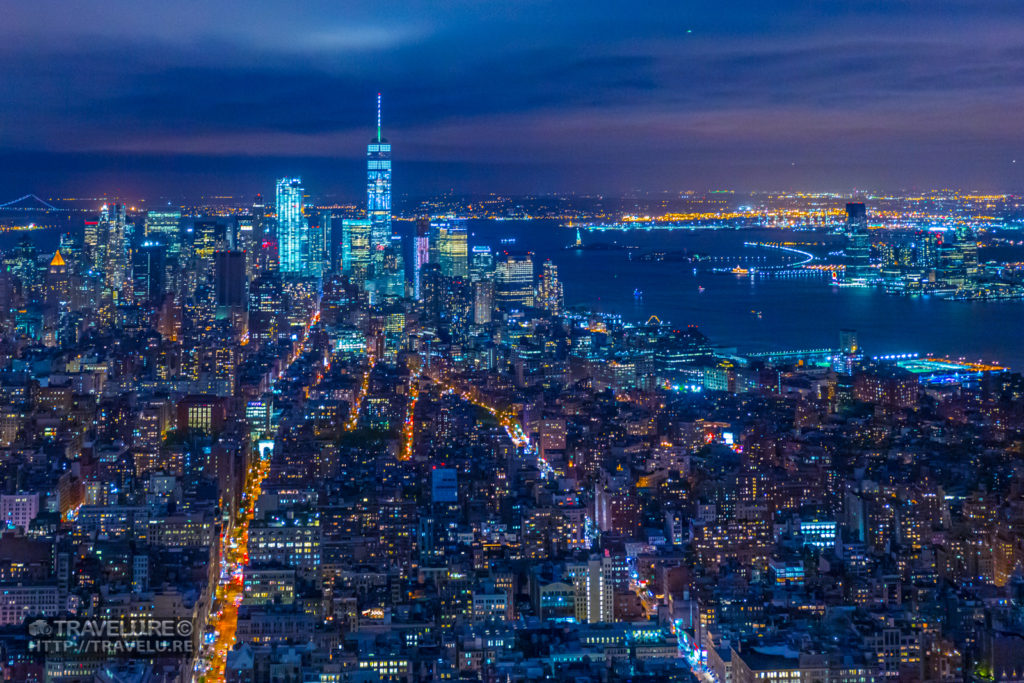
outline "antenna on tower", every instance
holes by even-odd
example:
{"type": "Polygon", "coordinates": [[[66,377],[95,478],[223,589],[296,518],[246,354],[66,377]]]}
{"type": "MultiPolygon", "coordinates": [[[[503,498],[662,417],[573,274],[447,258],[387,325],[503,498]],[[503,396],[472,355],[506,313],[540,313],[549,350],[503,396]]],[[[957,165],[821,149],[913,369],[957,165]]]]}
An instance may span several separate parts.
{"type": "Polygon", "coordinates": [[[377,143],[381,142],[382,137],[381,136],[381,94],[382,93],[378,92],[377,101],[377,143]]]}

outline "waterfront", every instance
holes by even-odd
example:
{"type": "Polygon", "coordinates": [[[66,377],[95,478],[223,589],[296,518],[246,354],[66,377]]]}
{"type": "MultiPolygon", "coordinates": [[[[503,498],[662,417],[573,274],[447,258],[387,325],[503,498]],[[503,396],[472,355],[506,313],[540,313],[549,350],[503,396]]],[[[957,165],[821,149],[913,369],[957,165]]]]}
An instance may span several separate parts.
{"type": "MultiPolygon", "coordinates": [[[[471,220],[471,244],[487,244],[496,250],[532,250],[537,266],[547,258],[558,264],[568,306],[622,315],[626,320],[643,321],[653,315],[679,326],[696,325],[716,343],[737,348],[740,352],[836,346],[839,329],[856,328],[866,351],[875,355],[914,352],[1004,364],[1018,370],[1024,367],[1024,301],[951,301],[932,296],[906,297],[887,295],[881,289],[831,286],[829,273],[743,277],[725,272],[711,272],[712,268],[779,266],[783,259],[799,260],[797,256],[772,249],[744,246],[744,241],[818,243],[830,245],[808,248],[819,255],[842,247],[836,237],[814,232],[766,229],[582,231],[583,244],[612,243],[637,249],[566,249],[575,239],[575,231],[552,220],[510,221],[471,220]],[[697,263],[641,260],[640,255],[654,251],[675,251],[705,255],[714,259],[697,263]],[[515,244],[500,243],[513,237],[515,244]]],[[[0,235],[0,248],[10,248],[19,236],[29,236],[41,250],[55,250],[60,233],[54,229],[0,235]]],[[[998,248],[992,257],[1018,258],[1017,249],[998,248]]]]}
{"type": "Polygon", "coordinates": [[[1024,368],[1024,346],[1020,341],[1024,328],[1024,301],[950,301],[931,296],[907,297],[886,295],[881,289],[831,286],[829,274],[794,277],[741,277],[733,274],[706,272],[710,266],[779,264],[780,254],[776,251],[742,246],[745,241],[823,242],[836,239],[809,231],[767,230],[582,231],[583,243],[613,242],[638,246],[631,261],[626,250],[566,250],[563,246],[575,240],[575,232],[552,221],[495,222],[477,221],[472,224],[475,241],[500,248],[499,239],[514,236],[516,244],[504,248],[534,250],[538,263],[549,257],[559,266],[567,304],[621,315],[628,320],[641,321],[655,315],[678,326],[695,324],[715,342],[748,351],[836,346],[839,329],[856,328],[867,352],[875,355],[914,352],[1001,363],[1017,369],[1024,368]],[[688,263],[637,261],[637,255],[657,249],[695,251],[721,260],[701,263],[696,274],[688,263]],[[633,296],[636,289],[643,290],[642,299],[633,296]]]}

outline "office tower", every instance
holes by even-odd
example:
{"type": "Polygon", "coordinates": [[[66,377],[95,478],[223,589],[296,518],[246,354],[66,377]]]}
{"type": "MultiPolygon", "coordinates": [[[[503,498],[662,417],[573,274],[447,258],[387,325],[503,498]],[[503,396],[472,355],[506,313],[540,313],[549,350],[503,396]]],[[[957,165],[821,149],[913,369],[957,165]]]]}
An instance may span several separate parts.
{"type": "Polygon", "coordinates": [[[235,224],[235,239],[233,248],[244,252],[245,268],[245,281],[250,281],[255,278],[258,268],[257,258],[259,246],[259,236],[256,230],[256,220],[252,214],[244,214],[236,217],[235,224]]]}
{"type": "Polygon", "coordinates": [[[467,229],[464,221],[447,219],[431,222],[430,250],[433,255],[433,261],[439,265],[442,274],[448,277],[468,277],[469,273],[467,257],[467,229]]]}
{"type": "Polygon", "coordinates": [[[279,276],[275,274],[263,274],[250,284],[248,300],[249,312],[249,332],[251,341],[260,346],[275,342],[283,326],[284,312],[284,296],[279,276]]]}
{"type": "Polygon", "coordinates": [[[234,249],[214,252],[214,279],[215,303],[219,310],[226,308],[240,308],[246,306],[245,253],[234,249]]]}
{"type": "Polygon", "coordinates": [[[304,189],[300,178],[285,178],[278,180],[276,192],[277,222],[277,234],[280,270],[283,274],[300,277],[310,275],[314,270],[310,263],[310,239],[308,222],[304,214],[303,194],[304,189]]]}
{"type": "Polygon", "coordinates": [[[470,279],[474,282],[493,277],[494,271],[494,258],[490,246],[474,246],[472,249],[469,270],[470,279]]]}
{"type": "Polygon", "coordinates": [[[200,281],[205,280],[212,267],[213,256],[216,251],[230,248],[229,230],[225,224],[218,220],[212,219],[194,220],[192,227],[185,232],[191,239],[190,245],[193,267],[198,270],[200,281]]]}
{"type": "Polygon", "coordinates": [[[960,257],[965,273],[965,275],[968,279],[976,277],[979,273],[978,250],[977,239],[972,228],[967,227],[962,227],[957,229],[956,236],[956,246],[960,253],[960,257]]]}
{"type": "Polygon", "coordinates": [[[367,148],[367,217],[371,223],[371,249],[374,265],[383,257],[382,251],[390,245],[391,227],[391,145],[382,137],[381,118],[381,98],[378,92],[377,106],[377,129],[376,136],[370,142],[367,148]]]}
{"type": "Polygon", "coordinates": [[[38,255],[36,247],[29,237],[20,237],[16,247],[12,252],[9,269],[11,273],[15,275],[20,283],[26,295],[30,295],[36,291],[39,283],[38,255]]]}
{"type": "Polygon", "coordinates": [[[59,250],[54,255],[49,265],[47,273],[47,300],[48,306],[60,311],[69,309],[71,301],[70,283],[67,265],[59,250]]]}
{"type": "Polygon", "coordinates": [[[333,267],[333,251],[334,241],[332,236],[333,232],[333,216],[330,210],[326,210],[319,213],[319,231],[317,235],[317,251],[321,263],[320,270],[322,274],[330,272],[333,267]]]}
{"type": "Polygon", "coordinates": [[[105,226],[101,226],[101,240],[105,241],[105,248],[103,262],[104,281],[108,292],[116,302],[123,299],[128,292],[127,287],[127,281],[130,270],[129,265],[129,239],[127,233],[127,224],[126,207],[123,203],[114,206],[113,214],[108,214],[105,226]]]}
{"type": "Polygon", "coordinates": [[[534,273],[531,253],[510,254],[506,252],[500,256],[496,266],[495,283],[495,301],[496,307],[504,309],[519,309],[534,306],[534,273]]]}
{"type": "Polygon", "coordinates": [[[179,273],[182,266],[180,262],[181,252],[181,211],[177,209],[148,210],[145,221],[145,236],[147,240],[159,242],[165,246],[164,259],[164,283],[167,291],[175,291],[179,283],[179,273]]]}
{"type": "Polygon", "coordinates": [[[422,293],[421,288],[422,271],[424,267],[429,261],[430,250],[429,243],[430,221],[426,218],[419,218],[416,223],[416,229],[413,248],[413,296],[415,300],[421,300],[422,293]]]}
{"type": "Polygon", "coordinates": [[[938,250],[938,263],[936,269],[936,279],[946,286],[951,287],[961,287],[966,284],[967,278],[963,252],[958,243],[944,243],[938,250]]]}
{"type": "Polygon", "coordinates": [[[553,264],[550,260],[546,260],[543,265],[539,286],[539,306],[555,315],[561,314],[564,304],[562,284],[559,279],[557,265],[553,264]]]}
{"type": "Polygon", "coordinates": [[[137,303],[161,301],[166,290],[166,254],[167,248],[161,241],[146,239],[135,250],[132,267],[134,299],[137,303]]]}
{"type": "Polygon", "coordinates": [[[364,284],[369,276],[371,261],[371,236],[372,222],[367,219],[345,219],[342,223],[342,246],[341,251],[342,273],[348,276],[351,281],[360,285],[364,284]]]}
{"type": "Polygon", "coordinates": [[[168,254],[177,255],[180,251],[180,233],[181,211],[177,209],[161,209],[157,210],[149,210],[145,217],[144,236],[151,240],[158,240],[167,247],[168,254]]]}
{"type": "Polygon", "coordinates": [[[444,279],[440,272],[439,266],[435,263],[428,263],[423,266],[421,274],[421,299],[425,326],[435,328],[439,327],[443,302],[444,279]]]}
{"type": "Polygon", "coordinates": [[[88,270],[99,272],[102,266],[101,257],[100,237],[101,225],[107,220],[108,210],[107,205],[103,205],[99,216],[92,220],[84,220],[83,246],[87,256],[88,270]]]}
{"type": "Polygon", "coordinates": [[[871,276],[870,259],[870,239],[867,222],[865,205],[861,203],[848,203],[846,207],[847,212],[846,231],[848,243],[845,250],[846,262],[846,280],[864,282],[871,276]]]}
{"type": "Polygon", "coordinates": [[[491,322],[494,305],[494,282],[492,278],[487,278],[472,283],[474,295],[474,317],[473,322],[478,325],[484,325],[491,322]]]}
{"type": "Polygon", "coordinates": [[[258,193],[255,197],[250,211],[253,222],[253,238],[254,245],[253,252],[250,256],[254,262],[254,269],[258,271],[263,271],[267,269],[267,265],[261,257],[265,255],[263,251],[264,241],[273,236],[268,228],[267,209],[262,194],[258,193]]]}
{"type": "Polygon", "coordinates": [[[936,234],[926,231],[917,233],[914,245],[914,265],[921,268],[934,268],[938,263],[938,240],[936,234]]]}
{"type": "Polygon", "coordinates": [[[405,269],[401,235],[391,235],[390,245],[384,249],[376,279],[377,283],[377,289],[386,296],[399,297],[405,296],[405,269]]]}

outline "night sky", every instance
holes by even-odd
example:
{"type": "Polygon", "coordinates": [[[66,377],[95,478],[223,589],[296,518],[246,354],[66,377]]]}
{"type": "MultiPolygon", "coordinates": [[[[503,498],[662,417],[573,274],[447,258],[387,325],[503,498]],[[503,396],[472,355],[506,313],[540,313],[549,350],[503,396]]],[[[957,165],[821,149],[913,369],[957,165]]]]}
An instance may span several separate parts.
{"type": "Polygon", "coordinates": [[[356,200],[363,193],[362,159],[374,126],[376,92],[383,92],[385,136],[395,145],[395,192],[617,192],[721,188],[839,190],[949,187],[1017,191],[1024,189],[1024,7],[1019,0],[877,0],[869,2],[810,0],[587,2],[262,2],[105,0],[94,3],[35,0],[4,3],[0,30],[0,201],[30,192],[51,196],[102,191],[155,195],[268,191],[276,174],[302,173],[311,192],[356,200]]]}

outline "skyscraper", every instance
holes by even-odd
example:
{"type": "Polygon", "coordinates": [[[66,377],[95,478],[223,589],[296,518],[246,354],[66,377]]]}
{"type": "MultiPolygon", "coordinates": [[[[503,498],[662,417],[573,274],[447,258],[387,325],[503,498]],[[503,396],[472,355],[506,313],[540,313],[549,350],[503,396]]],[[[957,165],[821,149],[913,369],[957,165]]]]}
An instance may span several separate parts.
{"type": "Polygon", "coordinates": [[[474,300],[474,311],[473,322],[478,325],[484,325],[491,322],[494,305],[494,282],[492,277],[473,282],[474,300]]]}
{"type": "Polygon", "coordinates": [[[467,254],[467,229],[463,221],[445,219],[432,222],[431,227],[431,250],[434,255],[435,262],[439,265],[442,275],[449,277],[468,277],[469,273],[467,254]]]}
{"type": "Polygon", "coordinates": [[[539,297],[538,306],[558,316],[563,310],[563,288],[558,276],[558,267],[548,259],[543,263],[539,287],[539,297]]]}
{"type": "Polygon", "coordinates": [[[134,294],[136,303],[151,302],[159,302],[166,291],[166,258],[167,248],[163,242],[156,239],[147,239],[135,249],[132,267],[134,294]]]}
{"type": "Polygon", "coordinates": [[[108,213],[105,230],[101,230],[101,241],[105,237],[105,250],[103,268],[106,286],[114,301],[119,301],[125,298],[125,294],[130,292],[127,285],[130,268],[130,260],[129,251],[130,245],[127,225],[126,206],[118,203],[114,208],[112,217],[108,213]]]}
{"type": "Polygon", "coordinates": [[[180,231],[181,213],[180,209],[172,209],[148,210],[145,225],[145,233],[147,240],[159,242],[164,246],[164,263],[165,271],[163,283],[167,290],[175,290],[179,280],[179,276],[181,249],[181,235],[180,231]]]}
{"type": "Polygon", "coordinates": [[[321,272],[324,273],[331,271],[334,261],[332,252],[334,247],[332,235],[333,233],[333,215],[330,210],[320,211],[318,226],[319,230],[317,234],[317,255],[319,256],[321,264],[321,272]]]}
{"type": "Polygon", "coordinates": [[[430,223],[428,218],[421,218],[417,220],[413,249],[413,297],[417,300],[421,300],[421,286],[422,272],[424,267],[429,261],[429,239],[430,223]]]}
{"type": "Polygon", "coordinates": [[[360,284],[364,284],[368,276],[371,263],[371,253],[370,249],[372,224],[371,220],[351,219],[344,219],[342,225],[342,243],[341,250],[342,272],[349,277],[351,281],[360,284]]]}
{"type": "Polygon", "coordinates": [[[501,257],[496,265],[495,288],[495,303],[497,307],[507,309],[526,308],[534,306],[534,275],[532,257],[530,253],[511,254],[506,252],[501,257]]]}
{"type": "Polygon", "coordinates": [[[280,271],[287,275],[296,276],[319,275],[311,264],[310,253],[310,239],[308,222],[304,214],[303,195],[304,189],[300,178],[283,178],[277,181],[276,197],[280,271]]]}
{"type": "Polygon", "coordinates": [[[47,296],[48,304],[53,308],[59,310],[67,309],[71,303],[70,284],[67,265],[59,250],[54,255],[49,265],[47,275],[47,296]]]}
{"type": "Polygon", "coordinates": [[[956,232],[956,242],[967,278],[973,278],[977,276],[979,272],[978,249],[977,238],[972,228],[968,227],[959,227],[956,232]]]}
{"type": "Polygon", "coordinates": [[[863,282],[868,279],[871,273],[870,264],[870,239],[867,222],[865,205],[861,203],[850,203],[846,205],[847,215],[846,230],[848,242],[845,251],[847,280],[863,282]]]}
{"type": "Polygon", "coordinates": [[[377,109],[377,134],[370,142],[367,148],[367,216],[371,223],[371,248],[374,265],[383,258],[382,252],[390,245],[391,227],[391,145],[382,137],[381,116],[381,98],[378,92],[377,109]]]}
{"type": "Polygon", "coordinates": [[[214,253],[214,265],[215,303],[218,309],[241,308],[245,306],[247,301],[245,269],[245,253],[238,250],[223,250],[214,253]]]}
{"type": "Polygon", "coordinates": [[[471,254],[471,258],[469,268],[470,279],[475,282],[488,278],[493,277],[494,271],[494,258],[490,246],[473,246],[471,254]]]}

